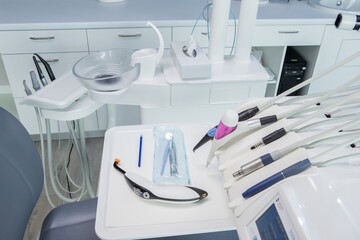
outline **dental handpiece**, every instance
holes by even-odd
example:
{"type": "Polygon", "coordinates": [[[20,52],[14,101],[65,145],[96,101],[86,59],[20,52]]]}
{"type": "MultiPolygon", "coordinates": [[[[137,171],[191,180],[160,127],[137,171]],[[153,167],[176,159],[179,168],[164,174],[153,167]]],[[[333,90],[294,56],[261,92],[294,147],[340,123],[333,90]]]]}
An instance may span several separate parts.
{"type": "Polygon", "coordinates": [[[151,200],[164,201],[174,203],[191,203],[199,201],[207,197],[208,193],[201,189],[194,187],[190,186],[176,185],[156,184],[139,175],[135,173],[126,172],[118,166],[120,162],[117,158],[113,165],[115,169],[119,170],[123,174],[128,185],[133,192],[140,197],[144,199],[151,200]]]}
{"type": "Polygon", "coordinates": [[[296,127],[314,118],[319,116],[340,105],[347,102],[355,97],[359,95],[360,91],[358,90],[351,94],[346,97],[345,97],[338,101],[317,111],[304,118],[300,119],[297,121],[293,123],[283,127],[269,134],[264,137],[260,141],[253,145],[250,149],[253,150],[261,146],[266,145],[272,142],[277,140],[285,135],[290,131],[296,127]]]}
{"type": "Polygon", "coordinates": [[[42,58],[39,54],[35,53],[33,54],[36,56],[37,56],[44,66],[46,70],[51,81],[54,81],[56,79],[54,74],[50,66],[47,61],[42,58]]]}
{"type": "Polygon", "coordinates": [[[32,85],[34,90],[37,91],[41,88],[36,76],[35,72],[33,71],[31,71],[30,74],[32,85]]]}
{"type": "Polygon", "coordinates": [[[236,178],[241,176],[245,176],[277,160],[282,157],[281,151],[277,150],[270,153],[264,155],[248,163],[241,166],[239,170],[233,173],[233,177],[236,178]]]}
{"type": "Polygon", "coordinates": [[[26,83],[26,80],[23,80],[23,84],[25,91],[26,95],[28,96],[32,94],[31,90],[29,88],[26,83]]]}
{"type": "Polygon", "coordinates": [[[312,142],[322,138],[328,135],[338,131],[344,128],[352,126],[359,123],[360,119],[356,119],[328,130],[319,133],[301,140],[281,149],[273,151],[253,160],[248,163],[241,166],[239,170],[233,173],[234,178],[245,176],[263,167],[276,161],[298,148],[302,147],[310,142],[312,142]]]}
{"type": "Polygon", "coordinates": [[[38,72],[39,77],[41,82],[43,86],[46,86],[48,83],[38,63],[35,57],[36,56],[33,56],[33,60],[35,65],[38,72]]]}

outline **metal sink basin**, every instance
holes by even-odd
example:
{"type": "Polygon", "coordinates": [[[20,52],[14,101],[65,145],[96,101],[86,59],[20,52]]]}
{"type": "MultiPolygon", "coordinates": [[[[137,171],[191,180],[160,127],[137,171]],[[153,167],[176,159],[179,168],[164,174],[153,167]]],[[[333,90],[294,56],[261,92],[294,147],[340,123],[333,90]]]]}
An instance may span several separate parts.
{"type": "Polygon", "coordinates": [[[358,0],[308,0],[308,3],[312,6],[318,8],[334,13],[341,13],[339,12],[349,13],[360,14],[360,1],[358,0]]]}

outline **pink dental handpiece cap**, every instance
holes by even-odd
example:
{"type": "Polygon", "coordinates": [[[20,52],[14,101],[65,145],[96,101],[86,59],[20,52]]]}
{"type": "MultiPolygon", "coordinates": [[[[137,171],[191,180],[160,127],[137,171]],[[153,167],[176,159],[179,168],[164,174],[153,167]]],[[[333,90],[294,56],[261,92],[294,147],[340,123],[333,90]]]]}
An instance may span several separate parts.
{"type": "Polygon", "coordinates": [[[232,109],[228,110],[224,113],[218,126],[217,129],[215,136],[215,139],[220,139],[234,131],[237,127],[238,119],[238,115],[236,111],[232,109]]]}

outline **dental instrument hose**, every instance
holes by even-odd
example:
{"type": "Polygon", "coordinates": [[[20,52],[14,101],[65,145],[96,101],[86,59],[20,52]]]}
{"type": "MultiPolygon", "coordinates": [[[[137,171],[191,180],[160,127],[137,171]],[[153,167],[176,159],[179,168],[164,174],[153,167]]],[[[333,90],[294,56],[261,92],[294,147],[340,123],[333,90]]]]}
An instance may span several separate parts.
{"type": "Polygon", "coordinates": [[[53,169],[52,158],[52,148],[51,141],[48,140],[51,139],[50,126],[50,121],[49,119],[45,119],[45,122],[47,134],[47,139],[48,157],[48,163],[49,171],[50,181],[52,185],[53,189],[58,197],[64,201],[67,202],[75,202],[76,200],[77,199],[72,199],[65,196],[58,190],[54,177],[52,173],[53,169]]]}
{"type": "Polygon", "coordinates": [[[309,142],[320,139],[328,135],[338,131],[342,129],[356,124],[360,122],[360,119],[357,119],[342,125],[337,126],[327,131],[324,131],[315,135],[311,136],[299,141],[294,143],[279,150],[274,151],[261,156],[258,158],[253,160],[248,163],[241,166],[239,170],[233,173],[233,177],[236,178],[241,176],[242,177],[247,175],[267,165],[272,163],[297,149],[297,148],[302,147],[309,142]]]}
{"type": "Polygon", "coordinates": [[[328,119],[309,124],[298,129],[294,130],[294,132],[299,133],[307,131],[311,131],[310,130],[320,126],[344,121],[351,120],[355,119],[360,118],[360,114],[352,114],[350,115],[328,119]]]}
{"type": "Polygon", "coordinates": [[[296,127],[320,115],[350,100],[358,95],[359,95],[360,91],[357,91],[346,97],[341,100],[321,109],[310,115],[304,118],[302,118],[295,122],[277,130],[263,137],[261,141],[253,145],[250,149],[253,150],[261,146],[266,145],[282,137],[288,133],[290,131],[296,127]]]}
{"type": "MultiPolygon", "coordinates": [[[[273,97],[269,100],[256,106],[246,109],[240,112],[240,110],[236,110],[239,116],[238,121],[244,121],[249,119],[266,109],[273,105],[276,101],[311,83],[331,72],[341,66],[351,61],[360,56],[360,50],[352,55],[346,58],[334,65],[328,68],[314,76],[303,82],[291,88],[275,97],[273,97]]],[[[207,134],[205,135],[196,146],[198,148],[213,138],[207,134]]],[[[282,136],[286,134],[282,129],[277,134],[278,136],[282,136]]],[[[272,136],[269,140],[275,141],[272,136]]],[[[197,150],[194,147],[193,151],[197,150]]],[[[256,145],[255,146],[256,149],[256,145]]]]}
{"type": "MultiPolygon", "coordinates": [[[[360,136],[360,131],[357,131],[357,132],[346,134],[338,135],[322,139],[312,142],[311,143],[304,146],[304,148],[309,149],[314,148],[322,144],[327,144],[338,140],[351,138],[352,137],[360,136]]],[[[349,146],[352,147],[354,142],[350,142],[352,143],[349,143],[349,146]]]]}
{"type": "Polygon", "coordinates": [[[274,97],[270,100],[261,104],[260,103],[258,107],[260,112],[266,109],[271,106],[275,102],[283,97],[288,95],[305,86],[324,76],[329,73],[341,66],[351,61],[360,56],[360,50],[352,55],[346,58],[334,65],[323,71],[303,82],[274,97]]]}
{"type": "Polygon", "coordinates": [[[48,190],[46,175],[45,158],[45,150],[44,144],[43,131],[41,123],[39,109],[36,107],[34,107],[36,114],[39,131],[40,136],[40,140],[41,156],[43,170],[44,180],[44,188],[47,199],[52,208],[55,208],[55,205],[51,200],[48,190]]]}
{"type": "MultiPolygon", "coordinates": [[[[349,140],[349,139],[345,141],[340,144],[339,144],[335,147],[331,148],[326,151],[324,151],[321,153],[311,158],[312,161],[330,154],[333,153],[338,150],[350,145],[351,143],[356,142],[360,140],[360,135],[357,135],[349,140]]],[[[312,163],[316,166],[322,166],[325,162],[329,162],[327,161],[323,162],[312,163]]]]}
{"type": "Polygon", "coordinates": [[[289,111],[284,113],[280,113],[278,116],[278,119],[287,118],[297,113],[302,109],[305,109],[311,106],[317,104],[315,103],[320,103],[326,99],[334,94],[347,88],[347,87],[360,80],[360,75],[359,75],[354,78],[350,80],[338,87],[331,91],[330,91],[327,93],[306,104],[300,106],[289,111]]]}
{"type": "Polygon", "coordinates": [[[352,84],[360,80],[360,75],[358,75],[358,76],[348,81],[344,84],[331,91],[328,92],[322,96],[318,97],[311,101],[305,104],[303,104],[298,107],[283,113],[281,113],[277,115],[272,115],[264,117],[257,119],[253,119],[247,120],[247,124],[249,129],[253,129],[253,128],[269,124],[277,121],[281,119],[290,117],[296,114],[302,110],[307,108],[313,105],[316,105],[316,103],[322,102],[328,98],[336,93],[345,89],[352,84]]]}

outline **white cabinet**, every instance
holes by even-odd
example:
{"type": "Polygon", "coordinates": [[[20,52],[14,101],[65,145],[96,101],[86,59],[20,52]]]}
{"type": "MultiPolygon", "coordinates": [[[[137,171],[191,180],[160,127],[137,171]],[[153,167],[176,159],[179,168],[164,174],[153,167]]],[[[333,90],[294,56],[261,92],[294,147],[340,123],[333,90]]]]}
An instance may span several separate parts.
{"type": "MultiPolygon", "coordinates": [[[[32,54],[16,54],[12,55],[2,55],[4,63],[11,88],[20,120],[31,134],[38,134],[38,129],[35,112],[33,107],[18,104],[25,95],[24,88],[22,83],[25,78],[29,87],[33,92],[29,71],[35,71],[37,75],[35,66],[32,59],[32,54]]],[[[74,63],[81,58],[87,55],[87,52],[80,52],[78,53],[54,53],[40,54],[44,59],[48,61],[53,70],[55,76],[60,76],[71,70],[74,63]]],[[[85,125],[92,126],[85,130],[97,130],[97,120],[96,119],[85,119],[85,125]]],[[[52,123],[52,130],[57,132],[57,126],[52,123]]],[[[64,124],[61,128],[62,131],[68,131],[64,124]]],[[[47,76],[45,69],[43,69],[45,76],[47,76]]],[[[47,80],[50,81],[49,77],[47,80]]]]}
{"type": "MultiPolygon", "coordinates": [[[[2,56],[4,61],[4,65],[6,69],[13,95],[16,98],[22,97],[26,96],[23,85],[24,78],[32,91],[30,76],[29,72],[34,70],[37,76],[37,71],[32,58],[32,54],[7,54],[2,56]]],[[[41,54],[42,57],[48,62],[52,69],[56,78],[72,70],[74,63],[80,59],[88,54],[87,52],[80,52],[76,53],[51,53],[41,54]]],[[[47,75],[45,68],[42,68],[44,74],[48,81],[50,81],[47,75]]]]}
{"type": "MultiPolygon", "coordinates": [[[[32,61],[32,53],[37,52],[47,60],[50,60],[54,73],[58,76],[70,70],[76,61],[90,52],[116,48],[130,48],[134,50],[144,48],[158,48],[158,40],[154,31],[147,27],[134,27],[128,28],[61,30],[17,31],[0,31],[0,51],[21,121],[33,135],[37,133],[37,128],[33,111],[30,107],[21,106],[17,103],[25,96],[21,80],[26,79],[31,87],[29,72],[36,70],[32,61]]],[[[282,68],[284,57],[288,46],[296,46],[304,54],[311,66],[308,74],[310,78],[320,44],[325,46],[321,46],[318,60],[315,67],[315,72],[329,65],[329,61],[334,63],[349,54],[359,43],[358,33],[349,31],[342,33],[351,35],[346,41],[340,40],[323,40],[323,38],[333,39],[335,30],[328,27],[324,37],[325,25],[265,25],[255,27],[253,47],[263,51],[262,59],[263,65],[269,68],[275,75],[275,80],[268,83],[265,96],[275,96],[282,68]],[[327,49],[331,48],[337,48],[336,53],[330,52],[330,57],[327,57],[327,49]]],[[[202,84],[196,84],[171,89],[171,105],[180,109],[193,105],[213,105],[209,109],[215,108],[220,111],[222,105],[230,105],[240,101],[244,98],[257,96],[262,97],[265,90],[257,87],[239,83],[225,88],[215,85],[210,87],[202,84]],[[181,97],[187,93],[189,97],[185,100],[181,97]],[[204,101],[196,102],[195,99],[207,99],[204,101]],[[209,96],[204,98],[198,98],[198,96],[209,96]]],[[[191,34],[192,26],[165,26],[159,28],[163,36],[165,45],[165,56],[169,54],[170,41],[186,41],[191,34]]],[[[118,106],[119,112],[120,124],[140,123],[139,107],[131,106],[118,106]]],[[[85,121],[88,130],[104,130],[106,120],[105,107],[85,121]]],[[[195,28],[194,35],[199,44],[207,50],[209,40],[207,26],[203,26],[195,28]]],[[[233,45],[234,35],[234,26],[230,25],[227,31],[226,52],[228,53],[233,45]]],[[[357,73],[360,60],[352,65],[346,65],[347,70],[351,68],[350,72],[357,73]]],[[[147,108],[146,112],[150,113],[151,109],[147,108]]]]}
{"type": "MultiPolygon", "coordinates": [[[[325,32],[320,48],[314,71],[314,75],[319,73],[358,51],[360,51],[360,32],[356,31],[344,30],[337,29],[333,26],[327,26],[325,32]]],[[[360,56],[352,61],[312,83],[309,88],[309,93],[320,92],[330,90],[338,86],[356,76],[360,74],[360,56]]]]}
{"type": "MultiPolygon", "coordinates": [[[[52,31],[0,31],[0,49],[9,84],[11,88],[19,118],[30,134],[39,134],[36,117],[33,107],[26,106],[18,104],[25,95],[24,88],[22,83],[25,78],[29,87],[33,91],[29,73],[34,70],[37,76],[36,68],[33,62],[32,53],[39,53],[51,66],[55,76],[59,76],[71,70],[74,63],[81,58],[88,54],[87,38],[85,30],[56,30],[52,31]]],[[[86,130],[98,130],[96,115],[85,119],[86,130]]],[[[56,124],[52,124],[52,131],[58,132],[56,124]]],[[[62,124],[60,131],[67,131],[64,123],[62,124]]],[[[42,67],[43,72],[47,78],[46,70],[42,67]]],[[[47,80],[50,81],[49,77],[47,80]]]]}

